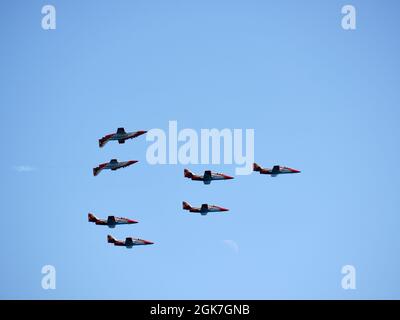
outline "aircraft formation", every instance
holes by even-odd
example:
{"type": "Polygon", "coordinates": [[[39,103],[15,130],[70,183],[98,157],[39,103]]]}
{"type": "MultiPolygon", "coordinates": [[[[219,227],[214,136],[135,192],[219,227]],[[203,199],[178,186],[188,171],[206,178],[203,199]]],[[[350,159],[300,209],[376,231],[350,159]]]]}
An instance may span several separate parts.
{"type": "MultiPolygon", "coordinates": [[[[202,181],[205,185],[209,185],[212,181],[225,180],[230,180],[235,178],[226,174],[214,172],[207,170],[201,175],[196,174],[192,173],[189,169],[184,169],[184,177],[190,179],[194,181],[202,181]]],[[[262,174],[267,174],[271,176],[271,177],[275,177],[281,174],[300,173],[300,171],[295,169],[277,165],[273,166],[271,169],[267,168],[263,168],[254,162],[253,167],[253,171],[262,174]]],[[[216,205],[203,204],[198,208],[190,206],[187,202],[183,201],[182,206],[183,210],[187,210],[192,213],[199,213],[204,216],[211,212],[225,212],[230,210],[216,205]]]]}
{"type": "MultiPolygon", "coordinates": [[[[184,177],[196,181],[201,181],[205,185],[210,185],[212,181],[221,181],[235,179],[233,177],[223,173],[214,172],[207,170],[202,174],[195,174],[188,169],[184,169],[184,177]]],[[[148,132],[143,130],[132,132],[126,132],[124,128],[118,128],[116,133],[108,134],[98,140],[99,147],[104,148],[105,144],[111,141],[118,141],[119,144],[123,144],[127,140],[139,137],[148,132]]],[[[126,218],[113,216],[108,216],[107,219],[100,219],[90,212],[88,215],[88,221],[97,225],[107,226],[114,229],[117,225],[128,225],[138,223],[138,221],[126,218]]],[[[283,174],[293,174],[302,172],[298,170],[284,166],[276,165],[271,168],[264,168],[254,162],[252,171],[273,177],[283,174]]],[[[187,201],[182,201],[182,209],[192,213],[198,213],[205,217],[208,213],[225,212],[230,210],[220,206],[204,203],[199,207],[192,207],[187,201]]],[[[93,169],[93,175],[98,176],[102,171],[107,169],[113,171],[130,166],[138,162],[137,160],[119,161],[116,159],[111,159],[109,162],[100,164],[93,169]]],[[[122,246],[128,248],[140,245],[150,245],[155,243],[150,241],[132,237],[126,237],[125,240],[118,240],[111,235],[107,235],[107,242],[116,246],[122,246]]]]}
{"type": "MultiPolygon", "coordinates": [[[[118,128],[116,133],[108,134],[100,139],[98,140],[100,149],[102,148],[110,141],[118,141],[119,144],[123,144],[127,140],[138,137],[146,133],[147,131],[126,132],[124,128],[118,128]]],[[[88,221],[97,225],[106,226],[109,228],[114,228],[118,225],[126,225],[137,224],[138,221],[123,217],[109,216],[105,219],[99,219],[92,213],[88,213],[88,221]]],[[[108,169],[113,171],[130,166],[138,162],[137,160],[119,161],[116,159],[111,159],[109,162],[100,164],[97,167],[93,168],[93,175],[95,176],[99,175],[102,170],[108,169]]],[[[126,237],[125,240],[118,240],[111,235],[107,235],[107,242],[116,246],[122,246],[130,249],[134,246],[145,245],[151,245],[155,243],[150,241],[132,237],[126,237]]]]}

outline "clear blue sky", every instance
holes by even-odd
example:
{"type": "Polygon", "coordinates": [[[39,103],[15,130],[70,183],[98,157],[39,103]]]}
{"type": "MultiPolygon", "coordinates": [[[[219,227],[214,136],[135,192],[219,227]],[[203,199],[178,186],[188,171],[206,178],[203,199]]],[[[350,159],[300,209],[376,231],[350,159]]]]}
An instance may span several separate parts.
{"type": "MultiPolygon", "coordinates": [[[[0,22],[0,133],[2,137],[1,177],[0,298],[56,299],[73,298],[149,299],[200,298],[250,299],[301,298],[400,298],[399,124],[400,80],[399,50],[400,6],[397,1],[160,1],[21,1],[3,1],[0,22]],[[300,175],[271,178],[255,174],[207,186],[184,179],[182,165],[151,166],[146,163],[145,152],[149,144],[143,137],[122,145],[110,143],[103,149],[98,148],[97,139],[121,126],[129,130],[160,128],[167,129],[169,120],[177,120],[180,128],[255,128],[256,160],[265,166],[280,164],[303,170],[300,175]],[[154,241],[156,245],[128,250],[106,244],[108,229],[86,222],[89,210],[101,216],[113,214],[139,220],[139,224],[115,229],[112,234],[120,238],[131,235],[154,241]],[[207,202],[231,208],[230,214],[202,217],[184,213],[181,208],[182,199],[197,204],[207,202]],[[141,160],[137,165],[117,172],[104,172],[94,179],[91,168],[114,157],[141,160]],[[344,31],[341,27],[341,6],[350,3],[357,7],[357,31],[344,31]],[[357,268],[357,291],[346,291],[341,288],[341,267],[349,263],[357,268]],[[41,30],[41,6],[51,3],[57,8],[57,30],[41,30]],[[57,272],[57,289],[44,291],[41,286],[41,267],[47,264],[55,265],[57,272]],[[223,241],[232,239],[239,250],[223,241]]],[[[221,165],[211,169],[233,174],[235,166],[221,165]]],[[[206,166],[190,166],[195,171],[205,170],[206,166]]]]}

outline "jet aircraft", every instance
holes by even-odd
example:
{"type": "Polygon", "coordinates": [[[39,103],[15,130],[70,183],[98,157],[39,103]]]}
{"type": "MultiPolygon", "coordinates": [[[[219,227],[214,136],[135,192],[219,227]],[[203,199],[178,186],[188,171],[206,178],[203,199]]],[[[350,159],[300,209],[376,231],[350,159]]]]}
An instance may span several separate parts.
{"type": "Polygon", "coordinates": [[[234,179],[234,177],[229,176],[225,174],[220,173],[216,173],[209,170],[206,170],[203,175],[199,175],[193,174],[190,170],[186,169],[184,169],[184,177],[188,178],[195,181],[203,181],[203,183],[208,185],[209,184],[214,180],[227,180],[234,179]]]}
{"type": "Polygon", "coordinates": [[[202,215],[206,215],[210,212],[225,212],[230,210],[228,209],[214,205],[202,204],[200,208],[193,207],[186,202],[184,200],[182,204],[184,210],[188,210],[190,212],[195,213],[199,213],[202,215]]]}
{"type": "Polygon", "coordinates": [[[119,163],[117,159],[112,159],[110,162],[101,164],[97,167],[93,168],[93,175],[96,176],[103,170],[105,169],[109,169],[113,171],[118,170],[118,169],[127,167],[138,162],[137,160],[132,160],[120,162],[119,163]]]}
{"type": "Polygon", "coordinates": [[[113,140],[117,140],[119,144],[123,144],[126,140],[135,138],[146,133],[147,133],[147,131],[139,130],[141,131],[131,132],[125,132],[125,128],[118,128],[116,133],[109,134],[99,139],[99,147],[102,148],[108,142],[113,140]]]}
{"type": "Polygon", "coordinates": [[[287,167],[276,165],[271,169],[272,168],[263,168],[257,164],[255,162],[253,165],[253,171],[258,172],[261,174],[267,174],[271,176],[272,177],[276,177],[277,175],[284,174],[300,173],[301,171],[287,167]]]}
{"type": "Polygon", "coordinates": [[[108,218],[106,219],[101,219],[97,218],[94,214],[90,213],[88,215],[88,221],[91,222],[95,223],[97,225],[104,225],[109,227],[110,228],[115,228],[116,225],[129,224],[134,224],[138,223],[137,221],[126,218],[112,216],[108,216],[108,218]]]}
{"type": "Polygon", "coordinates": [[[133,246],[142,245],[150,245],[154,244],[153,242],[145,240],[135,238],[131,237],[128,237],[124,240],[118,240],[113,237],[114,236],[108,235],[107,238],[108,243],[114,244],[116,246],[124,246],[127,248],[132,248],[133,246]]]}

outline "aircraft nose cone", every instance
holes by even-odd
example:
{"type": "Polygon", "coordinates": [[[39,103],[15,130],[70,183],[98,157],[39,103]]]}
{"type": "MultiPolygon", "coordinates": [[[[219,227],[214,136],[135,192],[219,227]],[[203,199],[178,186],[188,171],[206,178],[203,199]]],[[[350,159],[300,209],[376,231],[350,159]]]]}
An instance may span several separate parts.
{"type": "Polygon", "coordinates": [[[154,244],[154,242],[148,241],[146,240],[144,241],[146,245],[150,245],[154,244]]]}
{"type": "Polygon", "coordinates": [[[132,220],[128,220],[129,223],[134,224],[138,223],[138,221],[132,220]]]}
{"type": "Polygon", "coordinates": [[[221,208],[221,211],[225,212],[230,210],[226,208],[221,208]]]}

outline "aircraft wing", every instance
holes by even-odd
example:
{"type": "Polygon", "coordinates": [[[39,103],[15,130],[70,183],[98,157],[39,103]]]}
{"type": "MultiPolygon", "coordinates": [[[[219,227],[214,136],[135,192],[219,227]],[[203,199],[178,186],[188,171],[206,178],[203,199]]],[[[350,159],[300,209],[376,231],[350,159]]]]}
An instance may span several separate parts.
{"type": "Polygon", "coordinates": [[[204,173],[204,180],[211,180],[212,176],[212,174],[210,170],[206,170],[204,173]]]}
{"type": "Polygon", "coordinates": [[[108,224],[115,224],[116,222],[115,216],[108,216],[107,223],[108,224]]]}
{"type": "Polygon", "coordinates": [[[276,174],[280,172],[280,167],[277,165],[275,165],[272,169],[272,174],[276,174]]]}
{"type": "Polygon", "coordinates": [[[125,134],[126,133],[124,128],[121,127],[117,129],[117,134],[125,134]]]}

